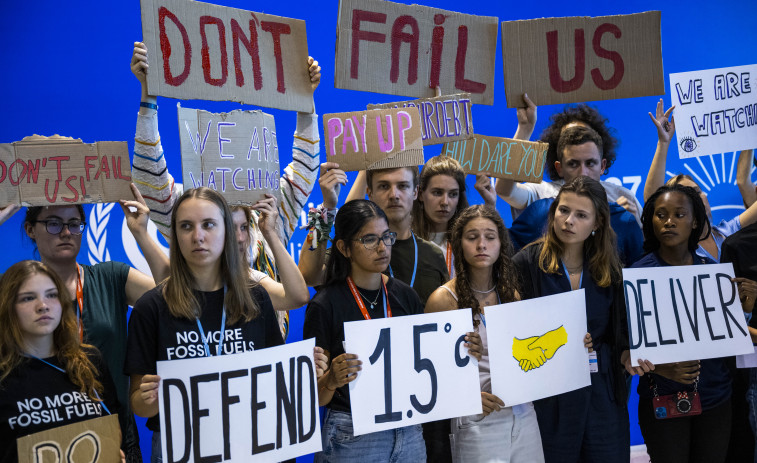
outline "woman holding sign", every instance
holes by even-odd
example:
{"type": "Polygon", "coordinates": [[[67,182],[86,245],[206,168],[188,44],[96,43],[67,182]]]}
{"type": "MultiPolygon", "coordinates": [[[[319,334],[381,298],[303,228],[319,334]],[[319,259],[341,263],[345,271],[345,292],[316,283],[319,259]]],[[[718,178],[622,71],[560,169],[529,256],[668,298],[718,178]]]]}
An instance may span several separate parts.
{"type": "Polygon", "coordinates": [[[591,386],[534,402],[546,462],[610,461],[615,462],[629,461],[629,425],[626,405],[627,389],[620,354],[627,349],[627,336],[625,306],[623,298],[621,268],[615,245],[616,237],[610,226],[610,213],[605,191],[599,182],[585,176],[579,176],[562,187],[550,208],[547,230],[541,239],[521,250],[513,259],[522,280],[521,288],[524,300],[581,289],[585,289],[588,330],[592,340],[598,366],[591,376],[591,386]]]}
{"type": "Polygon", "coordinates": [[[507,408],[499,398],[492,394],[487,345],[486,321],[484,307],[519,300],[517,273],[510,256],[511,248],[506,228],[500,216],[494,208],[484,205],[476,205],[462,211],[452,228],[450,240],[455,257],[456,277],[432,293],[425,307],[427,313],[471,307],[474,326],[481,339],[483,353],[479,363],[483,415],[467,416],[453,419],[451,425],[451,440],[453,460],[457,462],[486,462],[490,461],[543,462],[544,458],[536,415],[532,403],[507,408]]]}
{"type": "Polygon", "coordinates": [[[148,418],[146,427],[153,431],[152,462],[161,462],[160,430],[158,394],[160,379],[156,374],[158,361],[239,353],[284,344],[269,296],[261,286],[253,284],[238,251],[231,211],[223,197],[214,190],[202,187],[186,191],[176,203],[171,220],[170,277],[138,300],[130,317],[125,373],[131,375],[130,398],[135,414],[148,418]],[[224,334],[233,330],[235,338],[224,343],[224,334]]]}
{"type": "Polygon", "coordinates": [[[115,387],[106,365],[96,348],[80,342],[74,306],[66,295],[68,291],[60,278],[44,263],[28,260],[13,264],[0,279],[0,386],[0,463],[14,463],[18,461],[16,439],[27,435],[119,412],[115,387]]]}

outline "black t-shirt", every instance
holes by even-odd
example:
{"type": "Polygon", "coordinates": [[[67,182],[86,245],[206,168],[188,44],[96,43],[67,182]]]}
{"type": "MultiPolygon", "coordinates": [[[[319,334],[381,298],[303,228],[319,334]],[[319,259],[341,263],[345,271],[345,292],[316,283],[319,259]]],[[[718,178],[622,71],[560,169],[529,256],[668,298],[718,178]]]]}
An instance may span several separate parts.
{"type": "MultiPolygon", "coordinates": [[[[196,319],[177,318],[171,315],[162,293],[162,285],[145,293],[136,303],[130,318],[124,374],[157,374],[157,361],[205,357],[205,350],[196,319]]],[[[234,325],[227,324],[224,337],[223,354],[227,355],[246,352],[283,344],[281,334],[268,293],[261,286],[257,285],[249,290],[260,310],[259,316],[249,322],[240,322],[234,325]]],[[[224,294],[224,289],[211,292],[195,292],[203,309],[200,320],[212,356],[218,353],[224,294]]],[[[153,431],[160,431],[159,415],[147,419],[147,428],[153,431]]]]}
{"type": "Polygon", "coordinates": [[[429,296],[440,286],[450,280],[443,253],[437,246],[416,236],[418,255],[417,267],[415,260],[415,249],[412,237],[404,240],[397,240],[392,247],[392,252],[390,266],[384,273],[390,276],[390,268],[393,273],[393,277],[409,285],[411,281],[414,267],[416,268],[416,277],[413,288],[420,298],[424,306],[429,296]]]}
{"type": "MultiPolygon", "coordinates": [[[[343,345],[344,337],[344,322],[365,320],[346,282],[346,281],[320,288],[307,306],[303,331],[303,339],[315,338],[316,345],[328,351],[331,359],[335,358],[345,352],[343,345]]],[[[421,302],[417,294],[406,284],[391,277],[386,285],[389,296],[388,300],[393,316],[414,315],[423,313],[421,302]]],[[[337,389],[331,401],[327,406],[337,411],[350,413],[349,384],[337,389]]],[[[384,296],[379,296],[378,302],[373,310],[366,304],[369,315],[373,319],[384,317],[382,300],[384,296]]],[[[358,288],[360,292],[372,301],[377,295],[379,290],[372,291],[358,288]]]]}
{"type": "MultiPolygon", "coordinates": [[[[0,463],[16,463],[18,460],[16,440],[20,437],[55,428],[108,415],[108,413],[96,399],[80,392],[80,388],[69,379],[68,375],[37,359],[28,358],[0,384],[0,463]]],[[[96,351],[88,351],[88,356],[97,371],[97,378],[103,386],[101,397],[109,411],[114,414],[120,411],[114,383],[100,354],[96,351]]],[[[43,360],[61,368],[66,368],[55,356],[43,360]]]]}

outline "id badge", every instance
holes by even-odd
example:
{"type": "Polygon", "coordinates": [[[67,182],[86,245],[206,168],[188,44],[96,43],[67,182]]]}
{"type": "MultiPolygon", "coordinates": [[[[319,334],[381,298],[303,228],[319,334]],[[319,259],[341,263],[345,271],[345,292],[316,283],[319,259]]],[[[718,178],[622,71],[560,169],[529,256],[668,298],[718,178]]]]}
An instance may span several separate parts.
{"type": "Polygon", "coordinates": [[[596,350],[595,351],[589,352],[589,361],[590,373],[596,373],[599,371],[598,368],[598,359],[596,350]]]}

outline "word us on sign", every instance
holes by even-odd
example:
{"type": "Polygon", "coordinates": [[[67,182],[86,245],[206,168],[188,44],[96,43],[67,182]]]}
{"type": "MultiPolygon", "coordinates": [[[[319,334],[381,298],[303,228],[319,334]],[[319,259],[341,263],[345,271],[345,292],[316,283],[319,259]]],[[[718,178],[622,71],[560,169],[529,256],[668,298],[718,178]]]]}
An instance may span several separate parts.
{"type": "Polygon", "coordinates": [[[497,18],[469,15],[418,5],[406,5],[380,0],[340,0],[337,30],[336,65],[335,87],[340,88],[416,97],[432,97],[437,86],[444,91],[470,93],[473,103],[492,105],[497,35],[497,18]]]}
{"type": "Polygon", "coordinates": [[[282,461],[321,450],[321,439],[316,376],[313,359],[314,339],[240,354],[158,362],[158,374],[161,378],[159,397],[163,458],[164,462],[211,461],[245,462],[258,461],[282,461]]]}
{"type": "Polygon", "coordinates": [[[475,135],[472,139],[447,143],[443,146],[441,154],[453,158],[459,162],[467,174],[484,174],[499,178],[538,183],[543,175],[544,163],[548,144],[540,142],[534,142],[479,135],[475,135]]]}
{"type": "Polygon", "coordinates": [[[231,205],[252,205],[268,193],[280,198],[280,175],[279,158],[274,117],[261,111],[235,111],[217,114],[195,109],[178,107],[178,113],[184,187],[208,187],[220,192],[231,205]]]}
{"type": "Polygon", "coordinates": [[[227,100],[248,104],[311,113],[314,109],[310,80],[307,68],[307,39],[304,21],[258,13],[188,0],[141,0],[143,37],[150,56],[150,71],[147,75],[150,94],[182,99],[227,100]]]}
{"type": "Polygon", "coordinates": [[[427,98],[410,101],[370,105],[366,106],[368,110],[412,107],[418,108],[420,114],[423,145],[437,144],[452,141],[467,139],[473,136],[473,130],[470,94],[460,94],[427,98]]]}
{"type": "Polygon", "coordinates": [[[672,103],[676,106],[677,134],[680,158],[686,158],[723,152],[750,149],[757,145],[757,92],[752,91],[757,82],[757,65],[735,67],[670,74],[671,93],[672,103]]]}
{"type": "Polygon", "coordinates": [[[90,145],[67,137],[41,137],[35,135],[14,143],[0,145],[0,206],[19,204],[28,206],[68,205],[72,204],[113,202],[133,197],[130,188],[131,173],[128,146],[126,142],[99,142],[90,145]]]}
{"type": "Polygon", "coordinates": [[[502,22],[502,49],[507,107],[525,107],[522,96],[525,92],[538,106],[554,104],[625,98],[664,94],[661,42],[661,14],[658,10],[636,14],[599,17],[579,17],[549,18],[502,22]]]}
{"type": "Polygon", "coordinates": [[[323,116],[324,132],[326,136],[326,145],[329,161],[339,163],[341,169],[347,171],[412,166],[424,164],[423,148],[419,114],[416,106],[392,109],[370,110],[355,112],[327,114],[323,116]]]}

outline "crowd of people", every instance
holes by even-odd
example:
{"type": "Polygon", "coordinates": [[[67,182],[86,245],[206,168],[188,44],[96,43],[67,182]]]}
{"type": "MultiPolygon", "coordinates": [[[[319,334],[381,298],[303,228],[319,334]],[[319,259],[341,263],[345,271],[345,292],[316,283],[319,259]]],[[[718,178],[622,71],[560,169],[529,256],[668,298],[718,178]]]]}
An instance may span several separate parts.
{"type": "MultiPolygon", "coordinates": [[[[470,205],[463,168],[452,157],[433,156],[425,165],[359,172],[344,202],[339,199],[348,175],[333,162],[319,163],[318,115],[298,113],[290,163],[280,179],[281,204],[270,194],[250,207],[230,207],[220,193],[204,187],[181,191],[168,170],[159,136],[156,98],[146,91],[147,49],[136,42],[130,68],[142,86],[134,149],[132,197],[120,202],[128,224],[150,267],[152,278],[121,262],[107,262],[91,266],[76,263],[87,222],[82,205],[27,208],[23,228],[40,258],[12,264],[0,278],[0,462],[17,462],[16,439],[28,434],[113,413],[120,417],[123,461],[143,462],[134,414],[145,418],[152,434],[152,462],[161,462],[158,361],[238,353],[238,343],[224,343],[226,329],[239,329],[244,351],[284,344],[289,333],[288,311],[305,305],[304,338],[314,338],[319,404],[326,408],[322,428],[322,449],[315,461],[554,462],[629,462],[629,388],[631,376],[639,375],[639,424],[652,462],[698,462],[753,461],[757,429],[757,370],[736,370],[732,357],[658,365],[630,357],[622,269],[732,262],[744,315],[749,319],[757,293],[757,191],[749,179],[754,152],[741,151],[737,178],[746,209],[731,220],[713,224],[707,196],[693,179],[682,174],[665,181],[665,165],[676,122],[660,101],[651,119],[659,139],[640,202],[631,191],[601,179],[615,162],[617,141],[605,118],[589,105],[570,106],[554,116],[540,138],[549,145],[545,166],[551,181],[528,184],[476,175],[475,186],[484,203],[470,205]],[[354,436],[348,385],[359,377],[364,359],[345,350],[344,322],[445,311],[471,308],[474,330],[464,337],[469,355],[478,360],[482,414],[354,436]],[[587,324],[584,345],[599,366],[588,387],[513,407],[492,393],[489,361],[486,307],[580,290],[585,290],[587,324]],[[30,398],[76,393],[89,405],[84,414],[20,424],[17,404],[30,398]],[[662,420],[654,415],[653,399],[670,394],[689,394],[700,402],[690,415],[662,420]],[[307,212],[309,231],[297,264],[287,251],[295,227],[316,182],[324,202],[307,212]],[[176,333],[199,332],[202,344],[181,356],[176,333]],[[168,257],[146,231],[151,219],[171,245],[168,257]],[[509,230],[495,207],[499,197],[511,206],[513,222],[509,230]]],[[[537,107],[524,95],[524,108],[518,109],[516,139],[530,139],[536,123],[537,107]]],[[[306,63],[314,91],[320,81],[320,66],[312,58],[306,63]]],[[[19,208],[10,205],[0,212],[0,223],[19,208]]],[[[757,328],[749,327],[756,342],[757,328]]]]}

